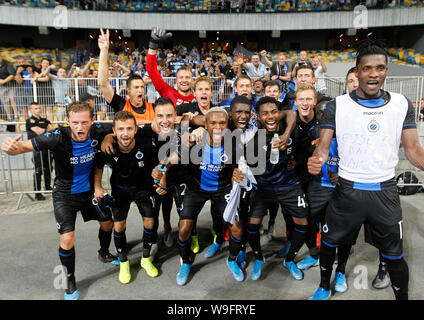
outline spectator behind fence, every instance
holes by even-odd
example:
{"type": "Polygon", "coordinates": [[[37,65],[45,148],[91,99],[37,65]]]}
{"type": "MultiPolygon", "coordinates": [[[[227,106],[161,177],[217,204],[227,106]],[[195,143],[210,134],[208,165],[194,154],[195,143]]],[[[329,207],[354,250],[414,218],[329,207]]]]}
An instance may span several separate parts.
{"type": "Polygon", "coordinates": [[[28,107],[33,100],[34,102],[33,92],[31,84],[31,80],[34,76],[34,71],[39,71],[35,66],[28,64],[24,56],[20,55],[15,58],[15,60],[17,65],[16,68],[15,80],[17,84],[16,97],[18,110],[25,120],[28,118],[28,107]]]}
{"type": "MultiPolygon", "coordinates": [[[[54,102],[54,91],[52,86],[52,82],[47,74],[48,69],[51,64],[49,58],[43,58],[41,61],[40,70],[34,72],[34,77],[31,81],[32,83],[36,82],[37,94],[37,102],[45,108],[45,113],[47,118],[52,122],[54,118],[53,108],[54,102]]],[[[50,73],[56,74],[55,67],[53,64],[50,68],[50,73]]]]}
{"type": "Polygon", "coordinates": [[[235,59],[232,63],[231,67],[226,71],[225,75],[227,82],[227,86],[232,87],[233,87],[235,80],[241,76],[242,74],[246,75],[246,71],[245,70],[241,68],[240,64],[235,59]]]}
{"type": "Polygon", "coordinates": [[[252,56],[251,57],[251,62],[245,63],[244,62],[243,57],[240,53],[236,58],[238,63],[245,69],[247,74],[252,80],[257,79],[262,79],[266,78],[267,74],[266,66],[262,63],[260,62],[260,58],[258,53],[254,52],[252,56]]]}
{"type": "Polygon", "coordinates": [[[307,65],[311,67],[312,67],[312,63],[308,60],[307,59],[308,54],[307,53],[305,50],[301,50],[299,53],[298,58],[293,68],[293,72],[292,76],[295,77],[296,75],[297,68],[302,65],[307,65]]]}
{"type": "Polygon", "coordinates": [[[66,70],[63,68],[59,68],[57,71],[57,75],[52,74],[50,71],[54,65],[50,65],[42,75],[43,76],[47,75],[51,81],[54,91],[56,112],[57,120],[62,122],[65,118],[66,112],[66,105],[71,102],[71,80],[66,78],[66,70]]]}
{"type": "MultiPolygon", "coordinates": [[[[34,175],[34,191],[41,191],[41,176],[44,175],[44,180],[45,190],[52,190],[51,185],[51,165],[50,155],[48,150],[42,151],[33,151],[34,175]]],[[[29,109],[31,113],[31,117],[26,120],[26,128],[28,139],[29,140],[39,135],[44,134],[48,131],[53,130],[54,128],[48,119],[41,117],[42,111],[41,105],[35,102],[29,104],[29,109]]],[[[45,197],[40,193],[35,193],[35,200],[45,200],[45,197]]]]}
{"type": "Polygon", "coordinates": [[[263,56],[263,60],[266,65],[272,69],[270,74],[271,80],[277,81],[280,85],[280,91],[288,91],[288,84],[291,80],[293,68],[293,64],[286,61],[286,55],[281,51],[277,56],[277,61],[272,62],[265,56],[263,56]]]}
{"type": "Polygon", "coordinates": [[[221,73],[219,67],[219,62],[214,63],[211,55],[207,55],[204,60],[203,64],[197,76],[206,76],[210,78],[213,77],[219,77],[221,73]]]}
{"type": "Polygon", "coordinates": [[[79,100],[80,102],[84,102],[88,103],[93,110],[97,120],[106,120],[107,109],[106,105],[100,103],[96,103],[96,96],[95,96],[91,94],[87,91],[84,92],[80,94],[79,100]]]}
{"type": "Polygon", "coordinates": [[[18,112],[15,100],[15,91],[12,85],[12,80],[14,80],[15,75],[15,71],[13,67],[12,63],[4,59],[0,52],[0,99],[4,106],[8,122],[13,120],[18,121],[19,119],[18,112]]]}
{"type": "Polygon", "coordinates": [[[316,56],[318,57],[313,57],[311,62],[314,70],[314,74],[317,81],[315,87],[316,87],[316,91],[325,94],[327,89],[326,84],[324,79],[325,75],[324,75],[327,71],[327,67],[323,61],[322,60],[321,56],[316,56]]]}

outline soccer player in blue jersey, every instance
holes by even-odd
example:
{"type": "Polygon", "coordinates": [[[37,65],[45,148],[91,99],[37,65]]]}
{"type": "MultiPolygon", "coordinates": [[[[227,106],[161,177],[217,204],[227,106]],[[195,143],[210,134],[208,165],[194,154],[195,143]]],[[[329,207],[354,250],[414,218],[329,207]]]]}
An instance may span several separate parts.
{"type": "MultiPolygon", "coordinates": [[[[215,241],[209,250],[222,246],[223,240],[223,213],[227,204],[232,186],[232,181],[237,178],[237,174],[233,174],[236,168],[236,152],[232,152],[233,147],[224,145],[224,137],[228,129],[229,118],[226,109],[219,107],[213,107],[206,114],[206,123],[205,127],[208,133],[204,138],[202,142],[196,146],[196,150],[190,150],[190,158],[185,160],[182,156],[182,163],[188,159],[191,166],[192,178],[187,184],[187,188],[183,202],[183,209],[180,217],[178,243],[182,264],[176,278],[177,284],[182,286],[187,282],[192,262],[190,256],[190,247],[192,226],[207,200],[211,200],[211,210],[213,218],[213,227],[216,233],[215,241]],[[193,153],[197,154],[197,159],[193,157],[193,153]]],[[[232,226],[231,231],[242,230],[238,223],[232,226]]],[[[235,237],[240,239],[240,234],[235,237]]],[[[159,175],[155,178],[162,178],[159,175]]],[[[167,167],[172,166],[169,163],[167,167]]],[[[230,247],[232,247],[231,240],[230,247]]]]}
{"type": "Polygon", "coordinates": [[[53,131],[49,131],[30,140],[19,142],[20,136],[14,138],[8,137],[3,141],[2,150],[11,155],[17,155],[22,153],[45,150],[52,150],[55,163],[56,177],[52,193],[54,212],[60,237],[59,257],[62,264],[65,268],[67,279],[67,288],[64,294],[65,300],[76,300],[80,296],[76,286],[75,273],[75,251],[74,247],[75,237],[75,224],[77,212],[81,211],[84,221],[99,220],[103,231],[111,232],[113,225],[111,217],[101,218],[92,203],[93,191],[93,170],[94,156],[106,134],[110,133],[103,126],[98,124],[94,125],[94,119],[93,110],[87,103],[75,102],[68,107],[67,114],[69,127],[62,127],[53,131]]]}
{"type": "Polygon", "coordinates": [[[308,171],[314,175],[321,173],[323,164],[327,161],[332,139],[336,134],[339,156],[339,184],[336,188],[334,196],[329,203],[323,228],[320,255],[321,283],[311,299],[316,300],[324,300],[330,298],[330,280],[337,247],[343,244],[351,244],[355,242],[361,227],[365,225],[366,241],[379,249],[380,253],[388,268],[396,300],[408,300],[409,269],[403,255],[403,227],[402,212],[396,185],[395,170],[398,160],[398,151],[401,139],[407,157],[412,164],[424,171],[424,150],[420,145],[417,138],[414,109],[411,102],[403,95],[382,90],[387,73],[388,58],[385,48],[378,42],[367,41],[358,48],[356,63],[359,87],[350,93],[338,97],[327,104],[321,123],[320,144],[308,161],[308,171]]]}

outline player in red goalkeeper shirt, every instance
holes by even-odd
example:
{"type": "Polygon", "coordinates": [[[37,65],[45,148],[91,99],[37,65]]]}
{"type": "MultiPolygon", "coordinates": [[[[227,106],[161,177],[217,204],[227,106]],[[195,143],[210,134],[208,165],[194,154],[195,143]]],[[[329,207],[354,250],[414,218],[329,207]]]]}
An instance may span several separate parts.
{"type": "Polygon", "coordinates": [[[192,71],[190,66],[184,66],[179,68],[177,72],[175,82],[176,82],[177,90],[165,82],[157,69],[157,63],[156,56],[158,47],[161,42],[165,41],[171,37],[173,33],[166,33],[166,30],[155,27],[151,33],[147,58],[146,69],[150,77],[155,88],[162,97],[170,98],[176,107],[181,104],[187,102],[194,102],[194,97],[192,91],[191,91],[193,83],[192,71]]]}

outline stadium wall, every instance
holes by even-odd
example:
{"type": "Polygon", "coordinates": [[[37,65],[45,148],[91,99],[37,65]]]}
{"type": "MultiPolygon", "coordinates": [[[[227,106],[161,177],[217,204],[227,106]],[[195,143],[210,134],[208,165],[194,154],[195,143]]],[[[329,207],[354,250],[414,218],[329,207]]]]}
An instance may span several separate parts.
{"type": "MultiPolygon", "coordinates": [[[[0,24],[55,27],[80,28],[96,28],[105,27],[107,21],[107,27],[117,29],[149,30],[156,25],[172,30],[196,31],[201,30],[226,30],[230,31],[241,30],[247,31],[252,30],[299,30],[332,29],[354,28],[354,22],[358,15],[353,11],[333,12],[335,11],[321,12],[281,13],[267,14],[256,13],[250,14],[232,14],[154,13],[127,13],[123,12],[67,10],[65,16],[60,10],[41,8],[22,8],[10,6],[2,6],[0,12],[0,24]]],[[[368,10],[368,27],[374,27],[416,25],[424,24],[424,8],[415,7],[411,8],[378,9],[368,10]]]]}

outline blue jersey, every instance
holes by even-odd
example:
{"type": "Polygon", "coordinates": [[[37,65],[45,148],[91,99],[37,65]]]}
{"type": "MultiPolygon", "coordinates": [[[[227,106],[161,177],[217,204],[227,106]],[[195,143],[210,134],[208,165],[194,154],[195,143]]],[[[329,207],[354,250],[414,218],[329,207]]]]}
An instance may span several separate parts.
{"type": "Polygon", "coordinates": [[[202,143],[195,146],[200,162],[196,164],[192,156],[190,156],[193,178],[199,188],[205,191],[218,191],[227,187],[232,187],[232,179],[233,169],[237,166],[234,158],[236,153],[232,152],[228,154],[224,151],[224,146],[216,147],[217,148],[212,147],[207,143],[202,143]]]}
{"type": "Polygon", "coordinates": [[[105,135],[111,132],[111,129],[105,130],[104,125],[96,124],[91,127],[89,138],[82,142],[75,142],[71,136],[71,131],[69,127],[62,127],[53,131],[49,131],[41,135],[34,137],[31,141],[33,146],[36,151],[47,150],[52,150],[55,162],[55,169],[56,173],[55,188],[61,191],[73,194],[81,193],[93,190],[93,167],[95,154],[99,149],[105,135]]]}

